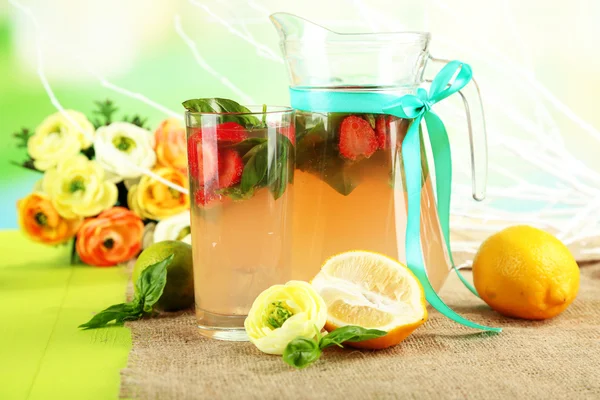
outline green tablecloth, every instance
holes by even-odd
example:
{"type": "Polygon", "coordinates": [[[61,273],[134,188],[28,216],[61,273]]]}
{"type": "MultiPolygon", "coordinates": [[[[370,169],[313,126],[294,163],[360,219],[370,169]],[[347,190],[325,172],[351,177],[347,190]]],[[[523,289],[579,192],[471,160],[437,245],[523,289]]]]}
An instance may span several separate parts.
{"type": "Polygon", "coordinates": [[[119,394],[120,370],[125,367],[131,344],[130,330],[126,328],[115,328],[87,331],[78,330],[77,326],[91,317],[93,312],[99,311],[107,306],[124,300],[127,277],[122,268],[98,268],[81,265],[69,266],[70,246],[54,247],[33,243],[17,231],[0,231],[0,303],[2,310],[2,319],[0,327],[0,399],[6,400],[19,399],[117,399],[119,394]]]}

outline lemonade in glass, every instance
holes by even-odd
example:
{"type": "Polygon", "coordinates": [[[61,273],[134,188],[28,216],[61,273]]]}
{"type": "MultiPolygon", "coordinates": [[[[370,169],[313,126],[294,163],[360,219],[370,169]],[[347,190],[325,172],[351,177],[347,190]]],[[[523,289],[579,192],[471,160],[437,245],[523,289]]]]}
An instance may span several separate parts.
{"type": "Polygon", "coordinates": [[[252,303],[259,293],[274,284],[283,283],[290,279],[294,162],[294,145],[293,110],[285,107],[243,107],[231,113],[215,107],[219,112],[198,106],[199,111],[189,111],[191,107],[188,103],[186,117],[191,204],[191,226],[194,267],[195,302],[198,325],[203,335],[226,340],[245,340],[243,323],[252,303]]]}

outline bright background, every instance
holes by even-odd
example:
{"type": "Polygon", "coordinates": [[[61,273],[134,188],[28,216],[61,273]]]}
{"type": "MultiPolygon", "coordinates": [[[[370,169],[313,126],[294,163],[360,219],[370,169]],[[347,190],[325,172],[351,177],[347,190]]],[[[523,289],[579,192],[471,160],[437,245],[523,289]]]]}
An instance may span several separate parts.
{"type": "MultiPolygon", "coordinates": [[[[452,111],[452,102],[439,108],[452,136],[456,175],[453,209],[456,215],[479,219],[497,216],[511,223],[523,220],[554,228],[566,239],[595,234],[599,226],[600,188],[600,114],[595,96],[600,90],[600,52],[596,49],[600,31],[600,2],[593,0],[574,0],[568,3],[545,0],[503,0],[499,1],[455,0],[399,1],[307,0],[300,1],[194,0],[21,0],[38,21],[45,74],[59,101],[66,107],[90,114],[94,101],[112,98],[125,114],[137,113],[148,117],[154,127],[166,114],[136,99],[107,88],[111,84],[142,95],[176,113],[182,112],[181,101],[195,97],[227,97],[241,100],[240,91],[260,103],[288,104],[286,71],[283,65],[258,53],[253,41],[279,55],[277,35],[267,16],[274,11],[289,11],[339,31],[427,30],[433,33],[432,53],[437,57],[460,59],[470,63],[481,86],[488,124],[490,163],[490,199],[478,205],[469,196],[469,161],[464,119],[452,111]],[[200,65],[175,28],[176,15],[206,64],[200,65]],[[236,93],[221,83],[225,76],[240,90],[236,93]],[[207,70],[219,71],[217,77],[207,70]]],[[[9,164],[25,157],[24,151],[16,149],[10,135],[24,125],[33,128],[54,109],[37,76],[36,35],[31,19],[4,0],[0,0],[0,190],[0,228],[16,227],[15,201],[29,192],[40,175],[9,164]]]]}

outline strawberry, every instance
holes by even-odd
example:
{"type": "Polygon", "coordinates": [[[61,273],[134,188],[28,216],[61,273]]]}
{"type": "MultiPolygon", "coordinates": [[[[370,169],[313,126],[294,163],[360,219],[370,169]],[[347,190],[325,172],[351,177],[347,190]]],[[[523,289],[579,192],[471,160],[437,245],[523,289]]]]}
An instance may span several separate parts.
{"type": "Polygon", "coordinates": [[[224,149],[218,153],[218,162],[219,188],[223,188],[230,187],[240,182],[244,166],[242,158],[235,150],[229,149],[224,149]]]}
{"type": "Polygon", "coordinates": [[[378,148],[378,142],[374,131],[369,123],[365,120],[357,116],[347,116],[342,122],[340,126],[339,151],[342,156],[350,160],[355,160],[361,157],[369,158],[378,148]]]}
{"type": "Polygon", "coordinates": [[[216,144],[212,144],[208,142],[202,142],[202,132],[199,131],[192,134],[188,139],[187,144],[188,152],[189,174],[198,181],[198,185],[203,186],[208,182],[212,181],[217,175],[218,168],[216,148],[216,144]]]}
{"type": "Polygon", "coordinates": [[[204,187],[200,187],[195,193],[194,198],[197,205],[201,206],[205,206],[218,196],[213,192],[205,189],[204,187]]]}
{"type": "Polygon", "coordinates": [[[291,125],[280,127],[279,129],[279,133],[284,136],[288,138],[292,144],[293,145],[295,145],[296,141],[295,134],[295,128],[293,123],[289,124],[291,125]]]}
{"type": "Polygon", "coordinates": [[[241,125],[235,122],[226,122],[218,125],[216,134],[217,134],[217,141],[231,142],[236,143],[244,140],[248,138],[245,128],[241,125]]]}
{"type": "Polygon", "coordinates": [[[379,115],[376,120],[376,125],[375,130],[378,144],[378,148],[384,150],[387,146],[388,140],[387,136],[388,136],[388,115],[379,115]]]}
{"type": "Polygon", "coordinates": [[[187,140],[188,162],[189,168],[188,166],[190,176],[198,176],[198,169],[199,165],[198,160],[198,145],[201,144],[201,134],[197,128],[190,128],[192,131],[187,140]]]}

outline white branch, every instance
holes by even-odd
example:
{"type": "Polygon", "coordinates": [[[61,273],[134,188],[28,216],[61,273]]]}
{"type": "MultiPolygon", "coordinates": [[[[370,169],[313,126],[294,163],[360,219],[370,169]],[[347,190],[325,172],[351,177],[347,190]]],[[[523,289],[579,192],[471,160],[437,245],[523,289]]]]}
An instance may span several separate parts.
{"type": "Polygon", "coordinates": [[[219,73],[206,62],[200,55],[196,45],[189,36],[185,33],[181,24],[181,19],[179,15],[176,15],[174,20],[175,24],[175,30],[180,37],[190,49],[198,65],[221,82],[225,86],[232,90],[237,95],[241,98],[244,103],[249,104],[255,104],[254,100],[248,95],[234,84],[227,78],[219,73]]]}

